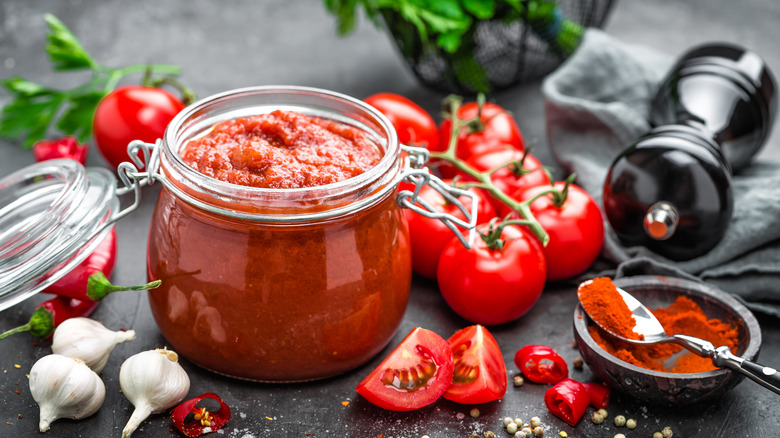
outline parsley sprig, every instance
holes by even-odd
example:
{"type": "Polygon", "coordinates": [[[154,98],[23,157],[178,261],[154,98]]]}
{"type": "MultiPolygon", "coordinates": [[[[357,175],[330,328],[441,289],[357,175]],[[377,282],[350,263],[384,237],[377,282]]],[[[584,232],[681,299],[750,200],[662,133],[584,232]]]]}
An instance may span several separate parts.
{"type": "Polygon", "coordinates": [[[445,60],[459,83],[474,92],[490,92],[491,84],[487,72],[475,57],[475,36],[478,24],[486,20],[500,21],[506,24],[521,21],[528,25],[540,38],[547,42],[550,51],[560,56],[570,55],[577,48],[584,32],[582,26],[564,17],[555,0],[324,0],[325,7],[337,19],[337,30],[340,35],[346,35],[355,30],[357,9],[362,8],[370,20],[380,28],[382,20],[392,33],[401,52],[408,60],[418,60],[428,52],[433,52],[445,60]]]}
{"type": "MultiPolygon", "coordinates": [[[[119,68],[113,68],[102,65],[93,59],[74,34],[57,18],[50,14],[43,15],[49,28],[45,50],[55,71],[74,71],[91,70],[91,78],[88,82],[67,90],[53,89],[16,76],[3,80],[2,85],[13,98],[0,112],[0,136],[12,139],[22,139],[24,147],[30,147],[37,141],[45,138],[52,124],[56,122],[56,129],[65,135],[76,136],[81,143],[88,141],[92,134],[92,123],[96,107],[102,98],[114,89],[122,78],[130,74],[145,73],[145,85],[155,86],[155,82],[151,78],[151,74],[166,75],[165,77],[157,79],[156,83],[173,81],[169,76],[177,76],[180,72],[179,66],[158,64],[140,64],[119,68]]],[[[180,88],[186,100],[190,94],[189,90],[180,88]]]]}

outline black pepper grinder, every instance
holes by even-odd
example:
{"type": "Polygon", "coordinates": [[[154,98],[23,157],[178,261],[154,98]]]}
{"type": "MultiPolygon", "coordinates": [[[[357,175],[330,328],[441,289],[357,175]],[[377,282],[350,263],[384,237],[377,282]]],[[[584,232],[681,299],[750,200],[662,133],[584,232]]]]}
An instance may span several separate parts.
{"type": "Polygon", "coordinates": [[[773,124],[776,108],[776,89],[774,77],[765,62],[756,53],[737,46],[725,44],[708,44],[693,49],[682,56],[662,83],[652,103],[650,121],[654,128],[626,149],[613,161],[605,180],[603,201],[606,216],[612,228],[626,246],[642,245],[670,259],[687,260],[704,254],[718,243],[727,229],[732,214],[733,202],[731,174],[747,166],[763,145],[773,124]]]}

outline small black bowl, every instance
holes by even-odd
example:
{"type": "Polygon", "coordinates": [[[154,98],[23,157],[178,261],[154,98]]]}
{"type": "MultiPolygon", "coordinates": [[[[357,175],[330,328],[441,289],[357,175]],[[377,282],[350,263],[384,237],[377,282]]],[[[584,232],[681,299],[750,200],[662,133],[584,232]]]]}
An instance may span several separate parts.
{"type": "MultiPolygon", "coordinates": [[[[638,400],[653,404],[680,405],[693,404],[718,397],[741,381],[744,375],[725,368],[699,373],[682,373],[660,372],[636,366],[619,359],[606,351],[593,340],[587,328],[593,324],[579,304],[574,313],[574,335],[581,355],[594,374],[604,381],[608,386],[625,393],[638,400]]],[[[753,362],[757,358],[761,343],[761,331],[757,320],[749,310],[733,297],[712,285],[673,277],[645,276],[637,276],[614,280],[616,285],[631,294],[648,307],[652,309],[669,305],[680,295],[684,295],[698,304],[709,318],[716,318],[737,327],[739,340],[737,355],[753,362]]]]}

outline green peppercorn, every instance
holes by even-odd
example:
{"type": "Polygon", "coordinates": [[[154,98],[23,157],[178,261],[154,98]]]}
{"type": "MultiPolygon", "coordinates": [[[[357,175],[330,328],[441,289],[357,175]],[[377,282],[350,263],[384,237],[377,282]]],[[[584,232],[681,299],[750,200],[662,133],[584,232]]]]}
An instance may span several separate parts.
{"type": "Polygon", "coordinates": [[[599,415],[603,416],[606,419],[608,417],[608,413],[606,410],[606,409],[601,408],[596,411],[599,415]]]}
{"type": "Polygon", "coordinates": [[[637,422],[635,419],[631,418],[626,421],[626,427],[629,429],[635,429],[637,426],[637,422]]]}
{"type": "Polygon", "coordinates": [[[626,418],[622,415],[619,415],[614,418],[614,425],[618,427],[622,427],[625,426],[626,422],[626,418]]]}
{"type": "Polygon", "coordinates": [[[594,424],[601,424],[605,421],[605,417],[601,415],[597,412],[593,412],[591,419],[594,424]]]}
{"type": "Polygon", "coordinates": [[[509,434],[515,434],[518,430],[518,426],[516,423],[512,422],[506,426],[506,429],[509,434]]]}
{"type": "Polygon", "coordinates": [[[542,427],[540,426],[536,426],[533,430],[533,434],[535,438],[543,437],[544,433],[544,431],[542,427]]]}
{"type": "Polygon", "coordinates": [[[661,432],[663,438],[672,438],[673,436],[673,432],[671,428],[667,426],[668,427],[664,427],[661,432]]]}
{"type": "Polygon", "coordinates": [[[657,431],[653,434],[653,438],[663,438],[663,436],[661,432],[657,431]]]}
{"type": "Polygon", "coordinates": [[[532,417],[530,421],[530,426],[532,429],[540,426],[541,425],[541,421],[539,417],[532,417]]]}
{"type": "Polygon", "coordinates": [[[510,417],[505,417],[503,420],[503,424],[505,428],[508,424],[513,422],[512,418],[510,417]]]}
{"type": "Polygon", "coordinates": [[[524,424],[523,423],[522,419],[518,418],[516,418],[512,421],[515,423],[520,427],[524,424]]]}
{"type": "Polygon", "coordinates": [[[613,436],[615,437],[612,438],[626,438],[625,434],[619,433],[613,436]]]}
{"type": "Polygon", "coordinates": [[[518,375],[513,377],[513,383],[515,387],[519,387],[523,385],[524,384],[524,380],[522,376],[518,375]]]}
{"type": "Polygon", "coordinates": [[[486,431],[484,434],[484,438],[496,438],[496,436],[494,432],[492,431],[486,431]]]}

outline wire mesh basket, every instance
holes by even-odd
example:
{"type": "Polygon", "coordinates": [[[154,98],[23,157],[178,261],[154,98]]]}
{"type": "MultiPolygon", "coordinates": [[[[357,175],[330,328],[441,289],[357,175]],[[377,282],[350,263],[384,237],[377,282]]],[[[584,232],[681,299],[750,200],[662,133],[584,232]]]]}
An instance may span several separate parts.
{"type": "Polygon", "coordinates": [[[516,10],[497,11],[492,20],[475,20],[471,28],[464,36],[460,48],[452,54],[427,41],[423,41],[412,25],[397,12],[390,10],[381,12],[384,24],[399,50],[413,72],[424,85],[443,92],[471,95],[481,92],[494,92],[525,82],[536,80],[553,71],[575,50],[585,27],[601,27],[610,12],[613,0],[570,0],[544,1],[526,0],[521,3],[525,6],[518,14],[516,10]],[[546,9],[534,9],[537,5],[546,9]]]}

